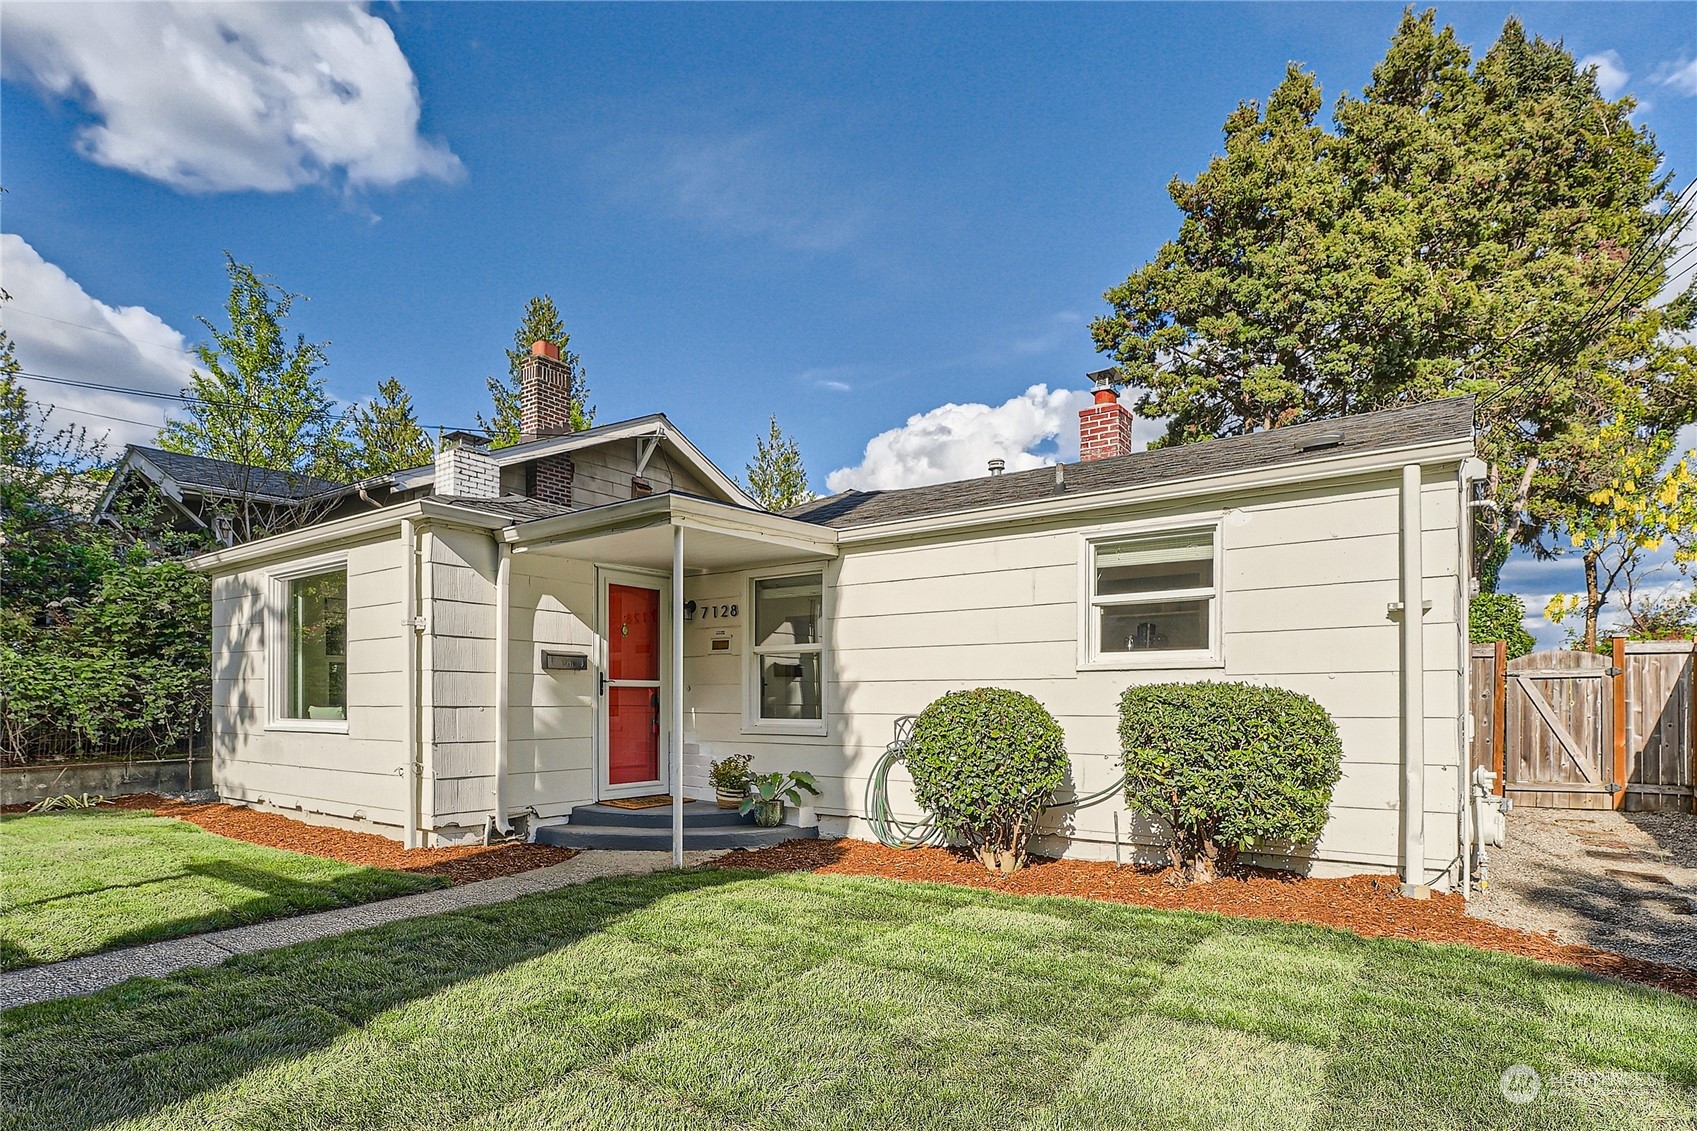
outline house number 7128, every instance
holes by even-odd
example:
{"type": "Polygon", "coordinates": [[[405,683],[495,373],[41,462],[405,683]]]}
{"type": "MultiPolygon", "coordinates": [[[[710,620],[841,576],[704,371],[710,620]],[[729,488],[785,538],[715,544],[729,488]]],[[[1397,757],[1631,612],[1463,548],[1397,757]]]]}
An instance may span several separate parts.
{"type": "Polygon", "coordinates": [[[699,612],[702,619],[727,619],[737,617],[739,612],[738,604],[705,605],[701,607],[699,612]]]}

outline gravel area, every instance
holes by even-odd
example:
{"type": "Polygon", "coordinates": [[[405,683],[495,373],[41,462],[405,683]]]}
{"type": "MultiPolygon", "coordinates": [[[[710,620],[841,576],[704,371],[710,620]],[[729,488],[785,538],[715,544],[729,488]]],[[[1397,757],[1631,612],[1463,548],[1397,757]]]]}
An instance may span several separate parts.
{"type": "Polygon", "coordinates": [[[1499,924],[1634,957],[1697,970],[1697,815],[1671,812],[1629,813],[1606,811],[1518,808],[1508,816],[1507,846],[1490,850],[1486,889],[1469,903],[1469,913],[1499,924]]]}

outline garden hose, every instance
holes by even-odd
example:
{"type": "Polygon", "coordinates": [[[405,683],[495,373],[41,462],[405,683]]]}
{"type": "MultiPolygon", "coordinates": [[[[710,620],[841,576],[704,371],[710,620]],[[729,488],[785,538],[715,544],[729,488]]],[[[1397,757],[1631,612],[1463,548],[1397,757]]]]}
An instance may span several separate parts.
{"type": "MultiPolygon", "coordinates": [[[[864,810],[874,836],[885,846],[906,849],[939,845],[946,839],[933,814],[928,814],[921,820],[911,823],[895,818],[890,810],[888,780],[891,769],[903,759],[917,716],[900,716],[895,723],[895,737],[876,762],[867,783],[864,810]]],[[[1122,774],[1116,782],[1095,793],[1045,805],[1043,811],[1060,808],[1082,809],[1098,804],[1123,792],[1127,778],[1122,774]]]]}

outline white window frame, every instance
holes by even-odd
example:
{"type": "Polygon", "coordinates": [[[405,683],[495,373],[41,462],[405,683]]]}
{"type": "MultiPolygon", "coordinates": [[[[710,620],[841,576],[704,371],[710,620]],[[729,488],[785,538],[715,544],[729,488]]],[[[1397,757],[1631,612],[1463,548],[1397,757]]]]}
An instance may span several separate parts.
{"type": "Polygon", "coordinates": [[[743,649],[743,733],[823,737],[828,735],[831,709],[828,657],[831,590],[824,567],[792,566],[749,573],[745,587],[745,628],[747,647],[743,649]],[[821,612],[817,644],[759,647],[756,642],[758,582],[763,581],[814,576],[819,576],[821,588],[821,612]],[[813,653],[819,655],[820,695],[820,720],[774,720],[761,717],[759,656],[768,653],[813,653]]]}
{"type": "MultiPolygon", "coordinates": [[[[293,563],[267,572],[267,600],[265,614],[268,714],[265,730],[340,735],[349,734],[349,720],[298,719],[287,717],[290,667],[288,619],[288,594],[290,582],[303,578],[349,568],[347,552],[337,552],[293,563]]],[[[347,714],[351,717],[353,707],[352,682],[350,671],[347,714]]]]}
{"type": "Polygon", "coordinates": [[[1223,630],[1225,594],[1224,578],[1223,513],[1218,513],[1094,528],[1079,535],[1078,670],[1172,670],[1217,668],[1224,667],[1223,630]],[[1213,586],[1101,598],[1095,593],[1097,548],[1145,536],[1180,534],[1208,533],[1213,543],[1213,586]],[[1105,605],[1129,605],[1202,598],[1209,600],[1209,647],[1202,649],[1103,652],[1100,647],[1100,608],[1105,605]]]}

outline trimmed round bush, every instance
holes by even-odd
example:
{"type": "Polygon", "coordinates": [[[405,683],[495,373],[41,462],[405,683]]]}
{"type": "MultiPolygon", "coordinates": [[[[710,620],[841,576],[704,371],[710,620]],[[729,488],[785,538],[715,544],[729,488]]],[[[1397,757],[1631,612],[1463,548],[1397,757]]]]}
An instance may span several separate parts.
{"type": "Polygon", "coordinates": [[[949,836],[968,845],[987,868],[1008,875],[1025,863],[1027,844],[1040,813],[1064,779],[1067,765],[1064,731],[1041,703],[1027,695],[997,687],[948,693],[931,703],[918,718],[904,756],[919,804],[934,813],[939,827],[949,836]]]}
{"type": "Polygon", "coordinates": [[[1261,840],[1305,844],[1317,840],[1326,823],[1333,787],[1341,775],[1341,745],[1333,719],[1314,699],[1285,689],[1227,682],[1133,686],[1121,698],[1119,724],[1128,807],[1163,821],[1170,830],[1169,851],[1173,865],[1191,881],[1212,881],[1219,865],[1233,863],[1238,852],[1261,840]]]}

